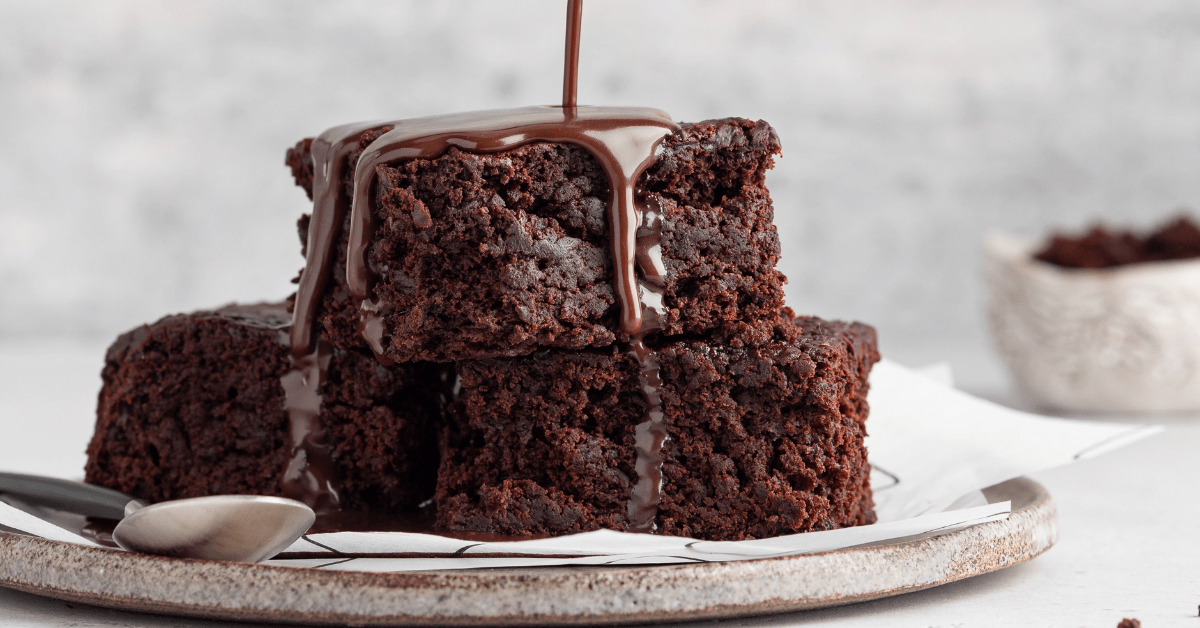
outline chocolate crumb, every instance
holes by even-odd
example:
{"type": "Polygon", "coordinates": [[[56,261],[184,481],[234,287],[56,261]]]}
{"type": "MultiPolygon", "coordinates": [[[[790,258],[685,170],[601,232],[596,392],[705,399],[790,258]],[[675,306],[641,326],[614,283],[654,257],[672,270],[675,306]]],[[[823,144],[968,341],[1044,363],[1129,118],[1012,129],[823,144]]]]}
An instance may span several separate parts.
{"type": "Polygon", "coordinates": [[[1116,628],[1141,628],[1141,623],[1139,620],[1130,618],[1123,618],[1116,628]]]}
{"type": "Polygon", "coordinates": [[[1186,216],[1181,217],[1148,235],[1139,235],[1129,231],[1114,231],[1102,226],[1096,226],[1083,236],[1055,234],[1045,248],[1035,255],[1036,259],[1060,266],[1074,268],[1106,268],[1130,264],[1161,261],[1188,259],[1200,257],[1200,228],[1186,216]]]}

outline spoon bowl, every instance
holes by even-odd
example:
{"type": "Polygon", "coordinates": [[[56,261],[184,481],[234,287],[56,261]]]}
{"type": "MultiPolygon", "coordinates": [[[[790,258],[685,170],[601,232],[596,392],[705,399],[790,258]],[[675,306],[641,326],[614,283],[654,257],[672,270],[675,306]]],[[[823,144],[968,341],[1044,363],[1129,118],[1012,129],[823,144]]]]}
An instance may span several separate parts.
{"type": "Polygon", "coordinates": [[[113,539],[120,547],[132,551],[166,556],[240,562],[259,562],[277,554],[299,538],[315,522],[315,515],[311,508],[298,501],[276,497],[240,495],[219,495],[169,501],[147,506],[132,501],[126,508],[127,516],[118,523],[113,533],[113,539]]]}
{"type": "Polygon", "coordinates": [[[0,495],[15,497],[28,504],[99,518],[120,520],[113,534],[114,541],[125,550],[169,556],[240,562],[259,562],[273,556],[287,547],[308,530],[315,520],[315,513],[306,504],[286,498],[245,495],[224,495],[173,500],[148,506],[120,492],[84,483],[33,475],[0,472],[0,495]]]}

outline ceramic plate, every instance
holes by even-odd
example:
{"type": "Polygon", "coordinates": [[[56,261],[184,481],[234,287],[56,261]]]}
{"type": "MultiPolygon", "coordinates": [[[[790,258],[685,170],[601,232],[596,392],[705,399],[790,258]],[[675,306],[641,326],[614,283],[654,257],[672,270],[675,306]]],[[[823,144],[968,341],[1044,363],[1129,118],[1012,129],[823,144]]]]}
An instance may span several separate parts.
{"type": "Polygon", "coordinates": [[[936,536],[929,535],[824,553],[724,563],[600,568],[522,568],[393,574],[332,571],[167,558],[104,550],[0,531],[0,586],[60,599],[125,610],[229,620],[355,625],[589,625],[725,618],[811,609],[871,600],[937,586],[1025,562],[1047,550],[1056,541],[1056,508],[1046,489],[1023,477],[984,490],[990,502],[1013,501],[1010,518],[936,536]]]}

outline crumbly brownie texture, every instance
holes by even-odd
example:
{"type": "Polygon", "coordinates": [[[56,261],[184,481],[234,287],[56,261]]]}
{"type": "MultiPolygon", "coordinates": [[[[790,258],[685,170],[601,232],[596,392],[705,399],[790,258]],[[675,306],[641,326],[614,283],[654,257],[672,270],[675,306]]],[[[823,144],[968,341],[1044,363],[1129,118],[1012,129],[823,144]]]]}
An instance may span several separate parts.
{"type": "MultiPolygon", "coordinates": [[[[658,523],[661,533],[711,540],[758,538],[871,523],[874,516],[865,446],[867,375],[878,356],[872,327],[802,318],[777,326],[772,343],[740,348],[699,340],[677,340],[658,347],[669,437],[658,523]]],[[[460,362],[458,368],[462,389],[443,439],[443,454],[436,497],[438,524],[452,530],[472,530],[508,534],[564,534],[603,528],[623,529],[634,470],[634,428],[646,411],[634,360],[615,347],[584,351],[544,350],[526,357],[460,362]]]]}
{"type": "MultiPolygon", "coordinates": [[[[428,360],[441,362],[528,354],[544,346],[574,349],[609,346],[619,339],[606,208],[609,184],[598,162],[585,150],[573,145],[540,143],[493,154],[472,154],[454,149],[434,160],[413,160],[379,169],[374,194],[375,231],[367,262],[377,278],[373,295],[384,303],[385,353],[392,361],[428,360]]],[[[663,333],[735,337],[757,321],[773,321],[782,305],[784,277],[775,269],[780,247],[764,177],[780,150],[779,138],[766,122],[730,119],[685,125],[664,139],[657,161],[642,177],[639,188],[663,209],[662,251],[668,277],[665,304],[670,313],[663,333]]],[[[343,228],[332,280],[319,316],[331,342],[344,348],[365,346],[357,331],[357,308],[346,292],[344,267],[346,232],[343,228]]],[[[311,194],[312,166],[306,142],[299,143],[287,156],[297,182],[311,194]]]]}
{"type": "MultiPolygon", "coordinates": [[[[153,502],[214,494],[280,494],[280,480],[288,459],[288,422],[280,379],[289,369],[288,349],[280,338],[291,318],[283,304],[266,304],[171,316],[124,334],[108,349],[95,434],[87,452],[86,480],[153,502]]],[[[421,363],[383,367],[369,353],[334,349],[322,388],[322,413],[346,508],[388,511],[412,506],[432,495],[438,457],[436,435],[443,392],[448,393],[446,367],[421,363]]]]}
{"type": "Polygon", "coordinates": [[[1141,235],[1126,231],[1111,231],[1101,226],[1093,227],[1086,235],[1078,236],[1056,234],[1042,251],[1036,254],[1035,258],[1058,266],[1076,268],[1103,268],[1138,263],[1196,258],[1200,256],[1200,229],[1186,217],[1182,217],[1147,235],[1141,235]]]}

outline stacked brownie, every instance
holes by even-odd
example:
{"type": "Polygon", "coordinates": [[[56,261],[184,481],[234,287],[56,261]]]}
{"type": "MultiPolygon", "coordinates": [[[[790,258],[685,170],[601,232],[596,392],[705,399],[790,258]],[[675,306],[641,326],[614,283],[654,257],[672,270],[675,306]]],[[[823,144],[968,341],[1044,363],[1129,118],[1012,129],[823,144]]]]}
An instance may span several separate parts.
{"type": "MultiPolygon", "coordinates": [[[[624,529],[636,470],[635,429],[648,411],[636,361],[619,329],[608,237],[608,180],[592,154],[575,145],[537,143],[494,154],[477,154],[451,149],[439,159],[416,159],[378,168],[371,210],[377,226],[365,259],[376,279],[371,298],[384,304],[382,358],[395,364],[419,360],[453,362],[460,380],[443,436],[435,504],[439,526],[508,534],[562,534],[602,528],[624,529]]],[[[685,125],[664,139],[656,160],[639,181],[641,195],[662,209],[662,255],[667,274],[663,330],[646,338],[659,363],[668,436],[657,527],[661,532],[710,539],[740,539],[856,525],[874,521],[863,438],[867,373],[878,358],[872,328],[797,318],[783,307],[782,276],[775,268],[780,249],[764,177],[781,148],[775,131],[764,122],[728,119],[685,125]]],[[[346,290],[344,267],[336,265],[319,317],[326,339],[343,348],[363,347],[356,306],[346,290]]],[[[301,142],[288,156],[297,183],[312,192],[308,142],[301,142]]],[[[379,134],[371,131],[360,139],[360,150],[379,134]]]]}
{"type": "MultiPolygon", "coordinates": [[[[878,356],[871,327],[794,317],[783,304],[778,241],[764,177],[781,145],[767,123],[728,119],[684,125],[665,137],[636,188],[642,200],[662,209],[661,251],[666,273],[660,329],[644,337],[661,383],[661,408],[652,408],[643,389],[644,365],[630,351],[631,336],[620,331],[609,236],[609,181],[593,154],[574,144],[532,143],[485,155],[452,148],[438,158],[401,161],[376,168],[370,199],[374,230],[365,255],[381,331],[374,346],[360,332],[361,305],[349,294],[346,273],[349,215],[336,234],[330,280],[317,301],[316,334],[330,349],[319,414],[346,508],[394,512],[431,498],[441,528],[517,535],[570,533],[602,528],[627,529],[631,491],[638,480],[637,425],[660,409],[667,434],[654,527],[662,533],[718,540],[752,538],[870,523],[874,520],[864,442],[868,372],[878,356]]],[[[291,367],[282,328],[291,321],[281,305],[174,316],[120,338],[109,354],[96,437],[89,451],[88,480],[153,500],[223,492],[279,493],[288,429],[279,380],[291,367]]],[[[311,142],[305,139],[287,154],[295,180],[313,196],[311,142]]],[[[346,160],[341,184],[349,194],[358,157],[386,128],[364,131],[346,160]]],[[[300,220],[301,241],[308,242],[308,216],[300,220]]]]}

